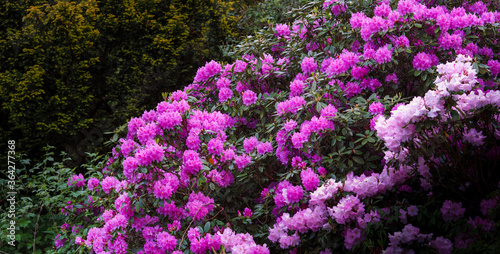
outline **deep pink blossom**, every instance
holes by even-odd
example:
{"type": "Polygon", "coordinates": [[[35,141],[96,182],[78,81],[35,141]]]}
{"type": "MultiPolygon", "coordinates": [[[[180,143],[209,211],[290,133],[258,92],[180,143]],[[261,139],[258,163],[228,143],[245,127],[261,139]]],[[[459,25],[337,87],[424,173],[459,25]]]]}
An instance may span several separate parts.
{"type": "Polygon", "coordinates": [[[241,170],[247,166],[251,161],[251,157],[246,154],[243,154],[239,156],[235,156],[234,160],[236,165],[239,171],[240,170],[241,170]]]}
{"type": "Polygon", "coordinates": [[[182,117],[180,113],[178,112],[166,112],[158,116],[158,125],[164,129],[170,130],[179,125],[182,123],[182,117]]]}
{"type": "Polygon", "coordinates": [[[177,239],[173,236],[168,233],[169,232],[161,232],[156,235],[156,240],[159,246],[163,252],[167,252],[172,251],[174,250],[177,244],[177,239]]]}
{"type": "Polygon", "coordinates": [[[321,109],[321,116],[326,118],[327,119],[332,119],[336,116],[337,110],[333,105],[329,104],[325,107],[326,108],[321,109]]]}
{"type": "Polygon", "coordinates": [[[292,138],[291,138],[294,148],[299,149],[301,149],[302,148],[304,143],[308,141],[309,137],[305,133],[299,132],[295,132],[292,136],[292,138]]]}
{"type": "Polygon", "coordinates": [[[107,194],[113,189],[117,190],[118,192],[121,188],[121,184],[119,180],[113,177],[109,176],[106,177],[106,178],[101,181],[101,185],[104,192],[107,194]]]}
{"type": "Polygon", "coordinates": [[[392,57],[392,50],[389,49],[388,46],[383,46],[385,47],[381,47],[375,52],[375,56],[374,57],[377,62],[377,63],[382,64],[390,62],[390,61],[392,57]]]}
{"type": "Polygon", "coordinates": [[[490,68],[491,75],[494,77],[496,77],[500,72],[500,62],[496,60],[489,60],[487,64],[490,68]]]}
{"type": "Polygon", "coordinates": [[[183,161],[184,171],[189,175],[193,175],[200,171],[202,169],[203,165],[198,153],[192,150],[185,150],[183,154],[183,161]]]}
{"type": "Polygon", "coordinates": [[[232,98],[233,96],[233,91],[229,88],[224,87],[219,90],[219,92],[218,97],[220,102],[224,102],[232,98]]]}
{"type": "Polygon", "coordinates": [[[218,138],[213,138],[208,142],[207,147],[208,152],[214,155],[220,155],[224,150],[224,142],[223,142],[218,138]]]}
{"type": "Polygon", "coordinates": [[[187,208],[189,216],[190,216],[195,220],[201,220],[209,213],[213,210],[214,206],[214,201],[213,199],[206,196],[202,193],[200,192],[196,194],[195,192],[192,192],[189,197],[188,203],[186,204],[186,208],[187,208]]]}
{"type": "Polygon", "coordinates": [[[271,143],[269,142],[259,142],[259,143],[256,148],[259,155],[263,155],[267,153],[271,153],[273,152],[273,148],[271,143]]]}
{"type": "Polygon", "coordinates": [[[430,55],[426,53],[422,52],[420,52],[414,57],[413,61],[413,65],[416,70],[418,70],[422,71],[426,70],[432,66],[432,59],[430,55]]]}
{"type": "Polygon", "coordinates": [[[91,177],[88,181],[87,185],[90,191],[94,190],[95,189],[99,186],[100,182],[97,178],[91,177]]]}
{"type": "Polygon", "coordinates": [[[179,90],[173,92],[172,93],[169,98],[169,100],[173,101],[177,101],[186,100],[188,99],[188,94],[187,96],[186,92],[179,90]]]}
{"type": "Polygon", "coordinates": [[[347,98],[350,98],[361,93],[361,88],[359,84],[358,83],[348,82],[348,83],[345,88],[344,93],[347,98]]]}
{"type": "Polygon", "coordinates": [[[384,17],[388,16],[391,11],[392,11],[389,5],[385,3],[380,3],[374,10],[374,14],[377,16],[384,17]]]}
{"type": "Polygon", "coordinates": [[[194,79],[194,83],[199,83],[205,81],[219,73],[222,72],[222,66],[218,63],[213,60],[205,64],[205,66],[199,68],[194,79]]]}
{"type": "Polygon", "coordinates": [[[310,57],[306,57],[302,60],[301,67],[301,68],[303,72],[308,74],[315,71],[317,68],[318,67],[314,59],[315,58],[310,57]]]}
{"type": "Polygon", "coordinates": [[[382,103],[380,102],[373,102],[369,107],[369,112],[374,115],[381,114],[383,114],[385,110],[385,109],[382,103]]]}
{"type": "Polygon", "coordinates": [[[285,24],[276,24],[275,29],[277,35],[280,36],[289,36],[291,32],[290,33],[290,28],[285,24]]]}
{"type": "Polygon", "coordinates": [[[76,188],[83,187],[85,184],[85,180],[82,174],[81,173],[77,175],[72,175],[68,180],[67,182],[68,186],[72,186],[76,188]]]}
{"type": "Polygon", "coordinates": [[[295,80],[290,83],[290,95],[291,97],[298,96],[302,94],[305,86],[305,83],[299,80],[295,80]]]}
{"type": "Polygon", "coordinates": [[[302,199],[303,195],[303,192],[302,187],[298,186],[289,186],[284,190],[284,194],[286,191],[285,198],[285,202],[288,203],[293,203],[298,202],[302,199]]]}
{"type": "Polygon", "coordinates": [[[356,66],[352,68],[351,75],[356,79],[361,79],[368,74],[369,70],[369,68],[365,67],[358,67],[356,66]]]}
{"type": "Polygon", "coordinates": [[[306,190],[310,191],[314,190],[318,187],[319,183],[319,177],[312,169],[308,168],[307,170],[303,170],[300,174],[300,175],[302,182],[303,185],[306,190]]]}
{"type": "Polygon", "coordinates": [[[248,154],[252,153],[255,148],[259,143],[258,139],[257,138],[252,136],[253,137],[247,138],[244,139],[243,145],[245,150],[248,154]]]}
{"type": "Polygon", "coordinates": [[[179,183],[178,178],[174,175],[170,173],[167,173],[163,175],[163,179],[156,181],[154,185],[154,194],[157,198],[162,199],[169,199],[173,193],[175,193],[179,185],[179,183]]]}
{"type": "Polygon", "coordinates": [[[247,106],[249,106],[253,104],[257,101],[257,96],[254,91],[248,90],[244,92],[243,92],[242,96],[243,104],[247,106]]]}

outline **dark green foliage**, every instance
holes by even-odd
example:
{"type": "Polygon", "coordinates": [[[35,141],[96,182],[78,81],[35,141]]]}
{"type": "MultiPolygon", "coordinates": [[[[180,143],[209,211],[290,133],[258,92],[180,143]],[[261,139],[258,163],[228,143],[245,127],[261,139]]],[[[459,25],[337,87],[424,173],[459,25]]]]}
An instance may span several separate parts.
{"type": "Polygon", "coordinates": [[[11,1],[3,2],[0,11],[0,99],[2,122],[0,126],[2,140],[9,139],[16,140],[23,151],[28,153],[31,159],[39,157],[41,148],[46,144],[51,144],[71,152],[74,156],[103,145],[103,132],[111,130],[131,117],[139,115],[147,108],[151,108],[162,99],[161,93],[177,90],[189,84],[198,67],[210,59],[223,60],[219,46],[227,37],[236,37],[234,25],[237,18],[228,14],[235,3],[230,1],[193,0],[187,1],[172,0],[104,1],[84,0],[60,1],[11,1]]]}
{"type": "MultiPolygon", "coordinates": [[[[60,213],[60,209],[66,206],[68,201],[82,200],[86,199],[85,192],[78,192],[68,188],[67,182],[69,177],[74,174],[75,169],[68,168],[64,164],[70,160],[64,152],[56,155],[53,151],[55,147],[48,147],[43,149],[45,153],[41,162],[35,163],[24,156],[16,157],[16,201],[15,208],[16,236],[15,247],[8,245],[6,240],[8,233],[7,228],[10,224],[8,209],[9,202],[1,201],[0,210],[0,233],[2,237],[0,244],[0,249],[10,254],[25,253],[47,253],[53,249],[55,236],[61,232],[61,226],[67,217],[60,213]],[[60,161],[54,158],[57,156],[62,157],[60,161]]],[[[95,167],[102,167],[102,157],[94,154],[89,154],[89,163],[80,165],[90,172],[95,167]]],[[[0,182],[1,186],[7,186],[7,176],[1,173],[0,182]]],[[[7,197],[6,188],[2,188],[0,193],[1,197],[7,197]]],[[[71,226],[69,230],[71,235],[71,226]]]]}

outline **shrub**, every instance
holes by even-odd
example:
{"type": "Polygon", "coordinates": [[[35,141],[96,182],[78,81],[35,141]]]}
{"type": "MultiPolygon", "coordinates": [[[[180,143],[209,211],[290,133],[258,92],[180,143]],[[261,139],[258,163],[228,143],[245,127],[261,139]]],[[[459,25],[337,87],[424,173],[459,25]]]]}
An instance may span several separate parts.
{"type": "Polygon", "coordinates": [[[101,181],[92,180],[92,190],[74,186],[75,191],[87,191],[93,195],[93,207],[102,209],[100,213],[73,213],[70,223],[82,225],[85,229],[76,237],[60,234],[67,243],[57,245],[59,251],[90,249],[97,253],[106,251],[150,253],[159,251],[197,253],[216,252],[249,253],[290,252],[294,253],[369,252],[494,252],[498,250],[496,224],[498,220],[499,184],[498,161],[500,96],[496,74],[497,44],[492,40],[498,32],[500,16],[485,5],[478,4],[455,7],[424,5],[411,0],[373,3],[330,1],[309,3],[291,13],[295,21],[290,24],[276,24],[241,44],[237,52],[241,57],[232,64],[222,64],[212,61],[199,69],[192,84],[172,94],[156,108],[128,121],[128,131],[112,151],[112,156],[102,171],[87,175],[101,181]]]}

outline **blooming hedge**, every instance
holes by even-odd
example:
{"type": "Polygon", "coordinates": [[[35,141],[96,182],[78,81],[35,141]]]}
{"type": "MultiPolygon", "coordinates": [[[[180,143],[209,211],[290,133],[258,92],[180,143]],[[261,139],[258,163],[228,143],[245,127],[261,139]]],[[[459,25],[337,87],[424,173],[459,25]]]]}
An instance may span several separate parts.
{"type": "Polygon", "coordinates": [[[495,5],[481,2],[459,6],[440,6],[408,0],[367,3],[363,1],[330,1],[313,1],[289,14],[296,20],[291,24],[275,24],[242,42],[236,52],[240,57],[233,63],[210,62],[199,69],[192,84],[171,94],[155,108],[129,121],[123,137],[113,149],[106,167],[88,176],[74,175],[67,184],[80,194],[61,210],[70,217],[56,238],[56,252],[87,249],[97,253],[213,253],[331,253],[335,251],[403,253],[408,252],[496,252],[499,248],[498,237],[500,173],[498,169],[500,154],[500,94],[497,76],[500,71],[498,38],[500,17],[495,5]],[[70,224],[81,229],[68,233],[70,224]]]}

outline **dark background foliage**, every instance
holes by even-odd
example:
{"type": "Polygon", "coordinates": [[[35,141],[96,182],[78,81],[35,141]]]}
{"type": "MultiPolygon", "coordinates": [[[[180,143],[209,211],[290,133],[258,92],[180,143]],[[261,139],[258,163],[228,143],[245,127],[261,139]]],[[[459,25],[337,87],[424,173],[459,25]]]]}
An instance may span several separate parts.
{"type": "Polygon", "coordinates": [[[238,36],[233,8],[237,2],[229,1],[190,0],[186,1],[147,0],[133,1],[19,1],[3,1],[0,7],[0,100],[2,121],[0,127],[2,140],[16,140],[20,150],[31,158],[41,158],[42,148],[48,144],[54,145],[60,150],[66,150],[74,157],[82,157],[86,151],[102,148],[104,132],[111,131],[132,116],[140,115],[146,108],[150,108],[163,99],[161,93],[177,90],[190,83],[197,68],[210,59],[224,60],[219,45],[238,36]]]}

